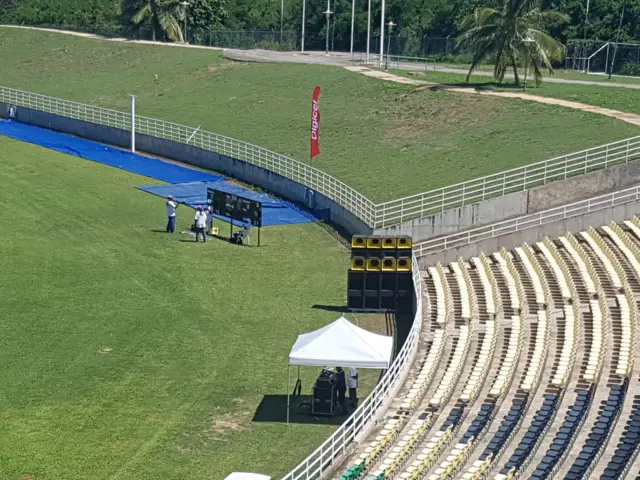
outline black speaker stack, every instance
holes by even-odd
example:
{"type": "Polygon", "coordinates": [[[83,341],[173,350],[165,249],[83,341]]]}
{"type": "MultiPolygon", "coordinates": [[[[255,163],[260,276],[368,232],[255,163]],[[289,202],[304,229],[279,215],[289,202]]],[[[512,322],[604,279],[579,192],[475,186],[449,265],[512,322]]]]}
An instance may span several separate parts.
{"type": "Polygon", "coordinates": [[[376,235],[372,236],[353,236],[351,244],[351,267],[348,273],[348,310],[352,311],[384,313],[389,312],[408,312],[412,310],[414,293],[412,278],[412,240],[410,236],[389,236],[376,235]]]}

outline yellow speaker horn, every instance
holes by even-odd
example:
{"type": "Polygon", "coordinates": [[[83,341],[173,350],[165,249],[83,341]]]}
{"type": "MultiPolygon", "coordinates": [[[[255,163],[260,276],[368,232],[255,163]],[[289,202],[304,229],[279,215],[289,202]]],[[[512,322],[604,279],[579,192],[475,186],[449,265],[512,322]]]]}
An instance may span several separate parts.
{"type": "Polygon", "coordinates": [[[351,243],[352,249],[362,249],[366,248],[367,239],[365,236],[359,235],[354,235],[351,240],[351,243]]]}
{"type": "Polygon", "coordinates": [[[353,257],[351,260],[351,270],[358,271],[363,271],[366,269],[365,260],[363,257],[353,257]]]}
{"type": "Polygon", "coordinates": [[[392,272],[396,271],[396,258],[394,257],[384,257],[382,260],[382,271],[385,272],[392,272]]]}
{"type": "Polygon", "coordinates": [[[369,271],[380,271],[381,269],[381,259],[377,258],[367,258],[366,261],[366,270],[369,271]]]}
{"type": "Polygon", "coordinates": [[[382,248],[385,249],[396,249],[397,241],[396,237],[383,237],[382,240],[382,248]]]}
{"type": "Polygon", "coordinates": [[[412,247],[412,239],[409,235],[405,235],[403,236],[398,236],[397,239],[397,248],[400,249],[411,249],[412,247]]]}
{"type": "Polygon", "coordinates": [[[380,249],[382,244],[382,238],[380,237],[368,237],[367,239],[367,243],[366,247],[369,249],[380,249]]]}
{"type": "Polygon", "coordinates": [[[408,272],[412,270],[412,265],[411,258],[409,257],[399,257],[397,260],[397,271],[402,272],[408,272]]]}

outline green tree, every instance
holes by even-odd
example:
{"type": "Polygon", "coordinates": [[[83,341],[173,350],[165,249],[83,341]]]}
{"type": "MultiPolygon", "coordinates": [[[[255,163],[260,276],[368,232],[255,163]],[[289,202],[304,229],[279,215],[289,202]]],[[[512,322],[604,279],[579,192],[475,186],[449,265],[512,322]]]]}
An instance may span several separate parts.
{"type": "Polygon", "coordinates": [[[145,24],[150,25],[152,34],[152,40],[156,40],[156,35],[164,32],[171,41],[184,42],[184,38],[181,26],[184,21],[186,9],[182,4],[182,0],[145,0],[142,4],[140,8],[131,19],[133,24],[137,26],[145,24]]]}
{"type": "Polygon", "coordinates": [[[532,68],[535,82],[539,83],[542,79],[541,66],[547,68],[549,74],[553,74],[552,62],[563,59],[566,52],[565,46],[547,33],[545,29],[570,20],[567,15],[554,11],[541,11],[536,0],[503,0],[499,9],[489,8],[478,8],[463,20],[461,27],[464,31],[458,38],[458,45],[470,48],[473,53],[472,63],[467,78],[467,83],[474,69],[480,64],[490,58],[494,58],[494,79],[502,84],[507,67],[512,66],[516,85],[520,85],[517,66],[524,63],[519,60],[524,59],[528,64],[523,66],[532,68]]]}
{"type": "Polygon", "coordinates": [[[189,41],[198,44],[206,43],[207,35],[209,30],[220,29],[228,17],[225,0],[190,0],[187,14],[188,32],[189,41]]]}

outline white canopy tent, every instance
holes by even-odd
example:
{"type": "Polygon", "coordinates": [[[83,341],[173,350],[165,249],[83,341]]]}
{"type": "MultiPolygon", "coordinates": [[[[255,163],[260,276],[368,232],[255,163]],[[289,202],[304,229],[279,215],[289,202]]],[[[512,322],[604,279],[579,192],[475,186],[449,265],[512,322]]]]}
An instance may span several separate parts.
{"type": "Polygon", "coordinates": [[[290,365],[323,367],[330,366],[383,369],[388,369],[391,362],[393,349],[393,337],[376,334],[363,329],[353,324],[345,318],[341,317],[332,323],[315,331],[299,335],[289,355],[288,370],[287,415],[287,424],[289,420],[291,382],[290,365]]]}
{"type": "Polygon", "coordinates": [[[271,477],[266,475],[253,473],[238,472],[234,472],[228,476],[225,480],[271,480],[271,477]]]}

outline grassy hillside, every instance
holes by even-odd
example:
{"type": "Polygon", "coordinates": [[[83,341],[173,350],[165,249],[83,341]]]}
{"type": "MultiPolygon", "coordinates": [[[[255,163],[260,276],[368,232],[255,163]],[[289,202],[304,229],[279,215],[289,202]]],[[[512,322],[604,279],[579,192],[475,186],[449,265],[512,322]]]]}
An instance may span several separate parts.
{"type": "Polygon", "coordinates": [[[0,63],[12,66],[3,70],[2,85],[123,110],[128,110],[128,93],[139,94],[138,113],[225,134],[308,161],[310,98],[314,85],[322,85],[321,155],[314,160],[313,165],[334,175],[377,201],[387,200],[468,179],[634,135],[638,130],[634,127],[612,119],[562,108],[512,100],[471,97],[454,93],[425,91],[408,95],[410,87],[372,79],[334,67],[297,65],[245,64],[225,61],[214,51],[129,44],[85,39],[63,35],[13,29],[0,29],[0,63]]]}

